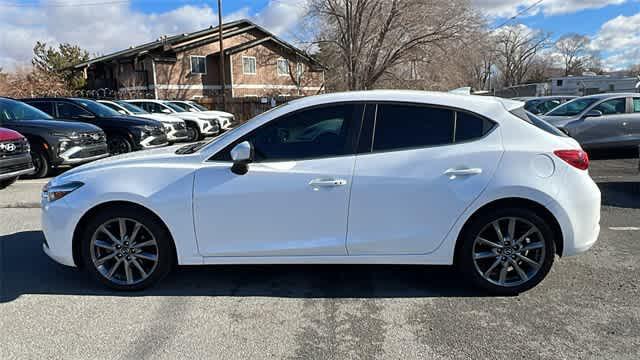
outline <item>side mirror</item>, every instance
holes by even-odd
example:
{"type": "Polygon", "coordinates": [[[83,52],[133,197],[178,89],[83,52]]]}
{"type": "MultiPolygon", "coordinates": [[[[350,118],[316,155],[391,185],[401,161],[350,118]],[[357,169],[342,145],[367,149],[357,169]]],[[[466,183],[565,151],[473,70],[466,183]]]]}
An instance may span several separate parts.
{"type": "Polygon", "coordinates": [[[590,110],[585,116],[585,118],[592,117],[599,117],[603,116],[603,115],[602,111],[598,110],[590,110]]]}
{"type": "Polygon", "coordinates": [[[233,165],[231,169],[232,172],[239,175],[245,175],[248,171],[248,164],[253,160],[254,156],[254,150],[252,144],[248,141],[244,141],[234,146],[230,153],[231,158],[233,161],[233,165]]]}
{"type": "Polygon", "coordinates": [[[161,112],[166,114],[170,114],[172,112],[168,109],[164,108],[161,110],[161,112]]]}
{"type": "Polygon", "coordinates": [[[125,115],[127,115],[127,112],[124,110],[121,109],[117,111],[120,112],[118,113],[125,115]]]}
{"type": "Polygon", "coordinates": [[[81,114],[77,116],[77,118],[82,119],[95,119],[95,116],[90,114],[81,114]]]}

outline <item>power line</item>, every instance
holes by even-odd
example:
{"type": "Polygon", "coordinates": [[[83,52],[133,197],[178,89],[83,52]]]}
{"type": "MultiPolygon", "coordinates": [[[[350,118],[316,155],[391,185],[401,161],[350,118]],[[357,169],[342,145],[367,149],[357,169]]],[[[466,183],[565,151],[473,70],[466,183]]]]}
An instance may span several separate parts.
{"type": "Polygon", "coordinates": [[[524,14],[528,12],[542,3],[545,0],[540,0],[528,7],[522,10],[499,25],[494,28],[494,30],[495,30],[504,26],[524,14]]]}

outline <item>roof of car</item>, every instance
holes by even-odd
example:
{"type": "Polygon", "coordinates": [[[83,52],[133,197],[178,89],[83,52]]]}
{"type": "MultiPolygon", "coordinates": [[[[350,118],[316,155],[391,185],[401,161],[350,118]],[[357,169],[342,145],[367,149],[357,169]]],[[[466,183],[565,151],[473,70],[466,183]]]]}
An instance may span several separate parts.
{"type": "Polygon", "coordinates": [[[526,100],[543,100],[562,99],[571,99],[578,98],[578,96],[570,95],[549,95],[551,96],[532,97],[531,97],[526,100]]]}
{"type": "Polygon", "coordinates": [[[598,94],[590,95],[582,97],[583,98],[590,98],[601,99],[613,97],[619,97],[623,96],[627,97],[632,96],[640,96],[640,94],[638,93],[601,93],[603,94],[598,94]]]}
{"type": "Polygon", "coordinates": [[[411,102],[453,107],[463,109],[479,112],[483,109],[499,106],[507,110],[511,110],[523,107],[524,103],[520,101],[488,96],[466,95],[444,92],[434,92],[410,90],[371,90],[367,91],[358,91],[331,93],[301,98],[290,102],[291,105],[296,105],[303,107],[335,102],[364,101],[370,101],[383,102],[387,101],[400,102],[411,102]]]}

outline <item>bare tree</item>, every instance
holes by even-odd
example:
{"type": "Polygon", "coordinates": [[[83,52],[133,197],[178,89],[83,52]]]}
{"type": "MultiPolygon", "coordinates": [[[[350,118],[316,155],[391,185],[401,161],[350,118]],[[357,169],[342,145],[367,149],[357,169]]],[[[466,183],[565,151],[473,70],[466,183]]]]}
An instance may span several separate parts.
{"type": "Polygon", "coordinates": [[[572,75],[578,75],[587,69],[591,70],[598,67],[599,57],[598,53],[589,49],[591,39],[586,36],[573,33],[564,36],[557,40],[554,46],[555,49],[559,54],[562,60],[565,76],[572,75]]]}
{"type": "Polygon", "coordinates": [[[515,25],[497,29],[494,35],[496,43],[496,64],[499,70],[503,86],[507,87],[520,84],[525,80],[535,59],[537,54],[543,49],[548,47],[548,42],[550,35],[542,32],[535,32],[523,25],[515,25]]]}
{"type": "Polygon", "coordinates": [[[312,0],[310,18],[319,30],[316,36],[316,42],[320,48],[321,59],[333,73],[338,87],[350,90],[373,88],[384,75],[391,76],[397,66],[418,61],[426,63],[427,59],[415,59],[416,49],[437,48],[447,42],[462,40],[466,34],[478,28],[481,23],[480,18],[467,0],[312,0]]]}

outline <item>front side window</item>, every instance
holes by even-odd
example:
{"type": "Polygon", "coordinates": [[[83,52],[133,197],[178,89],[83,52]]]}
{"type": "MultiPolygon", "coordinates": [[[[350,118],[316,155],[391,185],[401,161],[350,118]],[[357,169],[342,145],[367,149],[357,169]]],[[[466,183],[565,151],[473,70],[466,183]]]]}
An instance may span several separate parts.
{"type": "Polygon", "coordinates": [[[375,129],[373,137],[373,151],[380,151],[424,147],[448,144],[453,143],[454,121],[454,111],[445,109],[423,106],[386,104],[378,105],[378,112],[375,123],[375,129]]]}
{"type": "Polygon", "coordinates": [[[190,57],[191,65],[191,73],[194,74],[206,74],[206,57],[204,56],[192,56],[190,57]]]}
{"type": "Polygon", "coordinates": [[[354,154],[356,131],[362,115],[362,105],[354,104],[342,104],[299,111],[276,119],[266,124],[237,140],[231,145],[219,152],[212,160],[230,161],[229,152],[237,144],[244,141],[249,141],[253,145],[255,158],[253,162],[286,161],[296,161],[308,159],[340,156],[354,154]]]}
{"type": "Polygon", "coordinates": [[[595,110],[601,111],[603,115],[607,115],[624,114],[626,111],[626,98],[616,98],[618,99],[613,99],[605,101],[601,103],[594,107],[594,111],[595,110]]]}
{"type": "Polygon", "coordinates": [[[278,76],[285,76],[289,75],[289,65],[288,60],[284,59],[278,59],[277,62],[277,72],[278,76]]]}
{"type": "Polygon", "coordinates": [[[254,75],[256,74],[256,58],[254,57],[248,57],[244,56],[246,57],[242,57],[243,70],[243,74],[254,75]]]}
{"type": "Polygon", "coordinates": [[[67,118],[69,119],[85,117],[92,117],[93,115],[87,111],[78,106],[71,103],[63,102],[57,102],[56,105],[58,113],[58,118],[67,118]]]}
{"type": "Polygon", "coordinates": [[[95,101],[86,99],[78,99],[74,100],[83,107],[99,117],[108,117],[121,116],[121,114],[111,108],[104,105],[95,101]]]}
{"type": "Polygon", "coordinates": [[[18,101],[7,99],[0,99],[0,121],[5,120],[5,121],[22,120],[41,120],[52,119],[51,116],[34,107],[18,101]]]}
{"type": "Polygon", "coordinates": [[[638,113],[640,113],[640,98],[634,98],[633,101],[633,112],[638,113]]]}
{"type": "Polygon", "coordinates": [[[583,112],[587,108],[599,100],[596,98],[583,98],[581,99],[576,99],[565,103],[557,107],[547,114],[545,115],[552,116],[575,116],[583,112]]]}

